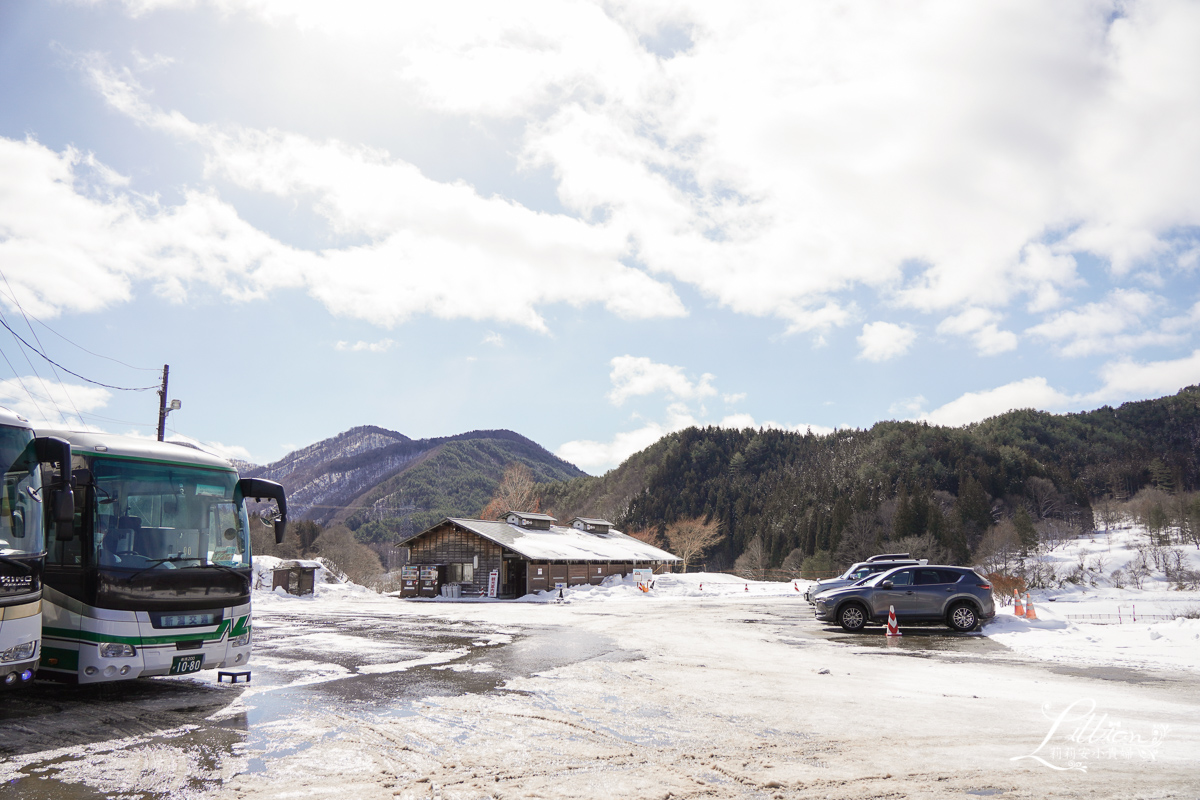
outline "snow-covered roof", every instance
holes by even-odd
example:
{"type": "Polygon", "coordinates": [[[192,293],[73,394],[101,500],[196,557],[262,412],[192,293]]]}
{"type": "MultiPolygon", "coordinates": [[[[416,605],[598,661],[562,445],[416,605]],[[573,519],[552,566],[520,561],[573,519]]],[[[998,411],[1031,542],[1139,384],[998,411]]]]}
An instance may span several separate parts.
{"type": "Polygon", "coordinates": [[[571,522],[579,521],[588,525],[612,527],[613,523],[603,519],[593,518],[575,517],[571,522]]]}
{"type": "Polygon", "coordinates": [[[603,533],[583,531],[575,528],[555,525],[546,530],[522,528],[503,522],[448,517],[448,521],[516,552],[532,560],[561,561],[613,561],[617,562],[678,561],[676,556],[625,534],[611,529],[603,533]]]}
{"type": "Polygon", "coordinates": [[[294,559],[290,560],[283,560],[273,569],[287,570],[285,569],[303,568],[320,569],[324,567],[323,563],[313,560],[294,559]]]}
{"type": "Polygon", "coordinates": [[[518,516],[523,519],[531,520],[548,521],[552,523],[557,522],[555,517],[541,513],[533,512],[507,511],[506,514],[518,516]]]}

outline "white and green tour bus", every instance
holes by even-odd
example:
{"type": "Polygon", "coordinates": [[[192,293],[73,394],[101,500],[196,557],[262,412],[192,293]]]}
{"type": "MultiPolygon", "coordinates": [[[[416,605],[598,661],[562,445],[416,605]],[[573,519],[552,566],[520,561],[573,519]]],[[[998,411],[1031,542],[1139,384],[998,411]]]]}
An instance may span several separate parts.
{"type": "Polygon", "coordinates": [[[3,475],[3,488],[0,494],[0,688],[28,685],[36,674],[40,653],[42,614],[42,580],[45,552],[42,520],[56,511],[59,519],[70,519],[73,509],[70,485],[43,487],[40,462],[60,464],[70,459],[69,445],[66,441],[44,438],[36,439],[29,421],[0,407],[0,471],[3,475]]]}
{"type": "Polygon", "coordinates": [[[243,668],[250,660],[252,571],[247,500],[274,500],[279,508],[274,520],[276,542],[282,541],[286,523],[286,498],[279,483],[253,478],[240,479],[235,468],[222,458],[188,446],[95,433],[43,431],[71,443],[74,510],[72,522],[46,524],[47,553],[43,576],[43,648],[38,677],[84,683],[191,673],[210,668],[243,668]]]}

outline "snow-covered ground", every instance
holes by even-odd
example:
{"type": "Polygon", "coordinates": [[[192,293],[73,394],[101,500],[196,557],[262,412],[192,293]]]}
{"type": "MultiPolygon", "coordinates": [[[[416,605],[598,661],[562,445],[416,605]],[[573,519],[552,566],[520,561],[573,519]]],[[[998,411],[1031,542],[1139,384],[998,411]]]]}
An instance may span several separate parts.
{"type": "MultiPolygon", "coordinates": [[[[1000,608],[997,618],[983,627],[986,635],[1019,653],[1044,660],[1071,664],[1200,671],[1200,591],[1177,591],[1162,572],[1153,571],[1143,579],[1141,589],[1129,585],[1130,568],[1149,541],[1144,529],[1129,527],[1076,539],[1036,558],[1064,576],[1082,564],[1082,582],[1064,584],[1061,588],[1032,590],[1030,594],[1038,620],[1030,621],[1014,616],[1012,605],[1000,608]],[[1117,581],[1111,577],[1119,569],[1117,581]]],[[[1194,548],[1177,548],[1189,568],[1200,571],[1200,552],[1194,548]]]]}
{"type": "MultiPolygon", "coordinates": [[[[159,799],[354,798],[358,800],[524,798],[744,799],[1042,797],[1193,798],[1200,769],[1200,688],[1188,656],[1192,621],[1147,625],[1093,625],[1066,621],[1076,608],[1131,601],[1130,590],[1102,586],[1034,593],[1038,623],[1003,615],[980,634],[958,635],[939,629],[916,630],[891,645],[877,631],[853,636],[817,622],[802,595],[806,582],[765,583],[712,574],[657,577],[650,593],[624,579],[547,594],[516,602],[489,600],[401,600],[346,583],[319,583],[313,597],[297,598],[261,589],[255,591],[253,683],[216,684],[213,672],[61,697],[46,687],[47,706],[27,705],[12,728],[0,720],[0,783],[20,798],[99,796],[159,799]]],[[[1180,599],[1170,589],[1146,584],[1135,600],[1163,604],[1180,599]]]]}

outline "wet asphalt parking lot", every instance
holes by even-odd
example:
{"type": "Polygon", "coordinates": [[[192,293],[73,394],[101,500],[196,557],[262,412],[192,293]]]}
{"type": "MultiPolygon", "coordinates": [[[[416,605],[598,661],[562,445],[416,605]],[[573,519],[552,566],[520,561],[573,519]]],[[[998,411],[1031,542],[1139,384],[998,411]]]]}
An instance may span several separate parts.
{"type": "MultiPolygon", "coordinates": [[[[14,800],[155,799],[179,795],[179,784],[157,784],[144,776],[187,772],[186,796],[201,797],[236,773],[262,771],[267,761],[310,746],[288,732],[305,723],[306,710],[317,706],[354,726],[356,720],[404,717],[424,698],[500,691],[508,680],[581,661],[638,659],[642,655],[622,649],[616,640],[559,626],[523,625],[517,628],[428,617],[292,616],[275,612],[256,621],[252,684],[214,684],[212,670],[199,679],[159,678],[79,688],[39,682],[26,691],[6,694],[0,707],[0,763],[4,763],[4,797],[14,800]],[[151,763],[156,755],[179,763],[151,763]]],[[[807,603],[747,605],[729,609],[746,624],[761,626],[779,638],[830,640],[870,657],[883,655],[960,661],[1006,659],[1008,650],[978,633],[958,634],[941,627],[910,627],[899,640],[887,640],[881,627],[853,635],[816,621],[807,603]]],[[[1112,680],[1134,679],[1130,676],[1090,674],[1112,680]]],[[[322,734],[337,737],[336,727],[322,734]]]]}

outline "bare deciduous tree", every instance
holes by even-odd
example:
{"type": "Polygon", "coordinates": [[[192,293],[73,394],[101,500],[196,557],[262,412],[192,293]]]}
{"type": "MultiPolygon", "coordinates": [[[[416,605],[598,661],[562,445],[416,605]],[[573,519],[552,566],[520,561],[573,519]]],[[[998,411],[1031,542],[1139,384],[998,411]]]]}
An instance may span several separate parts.
{"type": "Polygon", "coordinates": [[[875,513],[857,510],[850,518],[843,532],[836,554],[836,561],[844,567],[864,560],[878,552],[879,541],[882,530],[875,513]]]}
{"type": "Polygon", "coordinates": [[[352,532],[344,526],[337,525],[324,529],[316,539],[311,548],[305,555],[309,557],[319,556],[329,561],[344,573],[352,582],[367,585],[384,572],[382,565],[378,556],[371,548],[357,541],[352,532]]]}
{"type": "Polygon", "coordinates": [[[735,561],[734,570],[737,575],[745,578],[762,579],[765,575],[765,571],[767,567],[767,553],[760,537],[756,536],[746,547],[743,553],[735,561]]]}
{"type": "Polygon", "coordinates": [[[532,472],[525,464],[514,462],[507,466],[492,499],[480,514],[483,519],[499,519],[501,515],[508,511],[529,512],[540,512],[540,501],[537,495],[537,485],[532,472]]]}
{"type": "Polygon", "coordinates": [[[988,529],[982,537],[976,550],[975,559],[977,565],[981,566],[985,574],[994,573],[1009,575],[1022,563],[1020,539],[1010,519],[988,529]]]}
{"type": "Polygon", "coordinates": [[[671,550],[681,559],[680,568],[682,572],[686,572],[690,562],[700,559],[705,553],[722,540],[715,520],[705,522],[703,518],[697,517],[678,520],[667,527],[665,535],[671,550]]]}
{"type": "Polygon", "coordinates": [[[667,543],[664,538],[655,527],[643,529],[633,529],[624,531],[627,535],[658,548],[662,549],[666,547],[667,543]]]}
{"type": "Polygon", "coordinates": [[[1025,484],[1026,492],[1032,503],[1035,514],[1040,520],[1056,515],[1062,511],[1062,498],[1052,481],[1048,479],[1035,476],[1028,479],[1025,484]]]}

